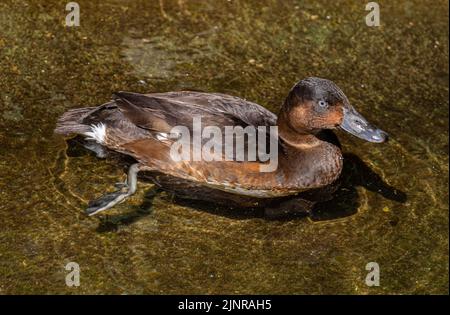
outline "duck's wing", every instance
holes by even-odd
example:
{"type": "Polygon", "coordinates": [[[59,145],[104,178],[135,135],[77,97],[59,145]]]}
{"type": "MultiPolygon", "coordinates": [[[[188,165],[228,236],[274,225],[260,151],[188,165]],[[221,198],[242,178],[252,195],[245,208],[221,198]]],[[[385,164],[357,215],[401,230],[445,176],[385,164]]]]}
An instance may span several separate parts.
{"type": "Polygon", "coordinates": [[[276,125],[277,116],[273,113],[260,105],[235,96],[218,93],[209,93],[189,91],[180,91],[178,92],[173,92],[146,94],[145,96],[172,101],[183,104],[187,106],[194,105],[197,107],[203,107],[211,109],[213,111],[221,111],[238,117],[249,125],[259,126],[268,125],[276,125]]]}
{"type": "MultiPolygon", "coordinates": [[[[246,153],[251,146],[258,152],[258,137],[265,137],[265,154],[268,151],[271,139],[278,136],[270,132],[270,126],[276,125],[276,115],[259,105],[236,97],[226,95],[195,92],[178,92],[147,94],[146,95],[126,92],[119,92],[114,95],[114,102],[124,116],[136,126],[152,133],[155,138],[170,144],[177,140],[171,132],[175,126],[185,127],[189,130],[191,139],[194,133],[193,119],[201,120],[201,128],[208,126],[218,128],[221,132],[221,137],[210,135],[202,139],[202,146],[207,142],[213,147],[218,141],[222,146],[225,142],[225,135],[230,132],[230,128],[239,127],[245,128],[249,126],[254,127],[246,130],[255,130],[255,138],[248,137],[242,132],[233,132],[234,143],[243,143],[243,149],[246,153]]],[[[233,150],[233,159],[236,159],[236,150],[233,150]]],[[[245,152],[243,160],[248,160],[248,156],[245,152]]],[[[255,154],[257,159],[259,155],[255,154]]]]}
{"type": "MultiPolygon", "coordinates": [[[[205,126],[266,126],[275,125],[277,116],[260,105],[232,96],[216,93],[206,93],[181,91],[183,92],[153,93],[155,94],[142,94],[126,92],[119,92],[114,94],[114,100],[124,114],[131,120],[141,127],[148,129],[153,129],[155,123],[158,119],[164,119],[169,126],[174,126],[181,125],[185,126],[192,125],[192,118],[196,116],[202,118],[202,124],[205,126]]],[[[161,128],[157,123],[156,130],[161,128]]]]}

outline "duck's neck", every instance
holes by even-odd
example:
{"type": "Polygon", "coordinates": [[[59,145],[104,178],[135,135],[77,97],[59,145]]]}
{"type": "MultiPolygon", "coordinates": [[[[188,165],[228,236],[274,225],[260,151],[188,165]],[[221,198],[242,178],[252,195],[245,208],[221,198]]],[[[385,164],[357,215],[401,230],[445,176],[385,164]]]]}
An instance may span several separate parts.
{"type": "Polygon", "coordinates": [[[339,148],[331,144],[316,137],[315,132],[307,131],[292,127],[284,113],[280,113],[277,123],[279,136],[283,142],[284,154],[280,156],[280,171],[283,175],[283,179],[286,186],[292,187],[315,188],[324,186],[329,184],[336,180],[342,169],[342,156],[339,148]]]}
{"type": "Polygon", "coordinates": [[[318,139],[313,131],[309,131],[298,129],[294,129],[291,125],[289,121],[285,112],[282,112],[278,117],[277,123],[278,127],[278,132],[279,136],[283,141],[291,146],[300,149],[298,150],[307,149],[319,145],[322,141],[318,139]]]}

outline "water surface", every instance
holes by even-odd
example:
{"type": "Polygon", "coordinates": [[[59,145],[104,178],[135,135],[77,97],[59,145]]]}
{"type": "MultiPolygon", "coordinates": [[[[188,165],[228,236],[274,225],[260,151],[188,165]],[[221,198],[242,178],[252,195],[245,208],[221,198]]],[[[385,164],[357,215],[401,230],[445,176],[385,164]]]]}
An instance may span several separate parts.
{"type": "Polygon", "coordinates": [[[0,3],[0,218],[0,294],[25,293],[204,294],[208,293],[369,294],[448,293],[448,5],[446,1],[380,1],[382,26],[366,27],[364,4],[357,1],[174,1],[79,1],[81,12],[80,27],[64,27],[66,1],[21,1],[7,0],[0,3]],[[97,105],[106,102],[114,91],[156,92],[188,89],[232,94],[259,103],[276,112],[291,86],[308,75],[332,79],[344,90],[355,107],[371,121],[391,134],[391,141],[381,145],[373,144],[339,133],[348,160],[344,185],[335,201],[328,204],[310,218],[291,218],[287,220],[266,220],[257,215],[233,213],[191,204],[179,204],[164,194],[151,195],[152,184],[140,182],[139,194],[104,215],[89,218],[83,214],[87,201],[113,189],[113,184],[123,179],[124,169],[111,160],[101,160],[53,135],[56,118],[69,108],[97,105]],[[65,265],[73,260],[81,266],[81,286],[73,289],[65,285],[65,265]],[[381,286],[372,288],[365,285],[366,263],[378,262],[381,270],[381,286]]]}

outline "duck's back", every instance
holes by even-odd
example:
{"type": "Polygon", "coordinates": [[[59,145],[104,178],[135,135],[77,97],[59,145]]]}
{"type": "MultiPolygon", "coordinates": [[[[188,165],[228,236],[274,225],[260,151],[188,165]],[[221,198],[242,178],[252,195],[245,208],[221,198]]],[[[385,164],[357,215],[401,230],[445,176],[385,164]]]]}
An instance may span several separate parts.
{"type": "MultiPolygon", "coordinates": [[[[223,94],[185,91],[175,92],[144,94],[121,92],[114,94],[113,100],[98,107],[90,107],[70,110],[61,116],[57,124],[56,133],[65,135],[74,134],[87,135],[101,144],[109,148],[124,153],[122,149],[125,144],[148,138],[164,141],[168,146],[175,141],[169,138],[174,127],[181,126],[188,128],[191,138],[194,134],[194,118],[201,119],[201,128],[208,126],[218,127],[221,131],[223,137],[215,140],[223,142],[226,132],[226,127],[271,126],[276,124],[277,116],[260,105],[236,97],[223,94]]],[[[248,146],[248,138],[243,133],[234,135],[236,143],[238,141],[237,137],[242,137],[245,153],[248,146]]],[[[263,136],[267,138],[268,143],[270,135],[264,131],[263,136]]],[[[211,140],[207,138],[202,138],[202,144],[211,140]]]]}
{"type": "Polygon", "coordinates": [[[238,97],[219,93],[210,93],[190,91],[180,91],[178,92],[155,93],[149,94],[145,94],[147,97],[176,102],[187,108],[201,106],[216,113],[226,113],[238,117],[249,124],[255,126],[276,125],[277,116],[262,106],[238,97]]]}

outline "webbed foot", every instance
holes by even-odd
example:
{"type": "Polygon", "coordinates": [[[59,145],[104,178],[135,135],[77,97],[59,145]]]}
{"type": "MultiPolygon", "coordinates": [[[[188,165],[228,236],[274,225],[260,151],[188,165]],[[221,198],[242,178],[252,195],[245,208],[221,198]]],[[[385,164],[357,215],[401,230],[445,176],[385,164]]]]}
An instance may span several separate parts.
{"type": "Polygon", "coordinates": [[[131,195],[127,192],[123,192],[121,190],[106,194],[101,197],[90,202],[89,201],[88,207],[85,211],[86,214],[90,216],[110,208],[126,199],[126,198],[130,196],[131,195]]]}
{"type": "Polygon", "coordinates": [[[110,193],[106,194],[101,197],[90,202],[87,209],[84,211],[87,215],[91,216],[100,212],[108,209],[122,202],[130,196],[134,194],[136,190],[137,186],[137,174],[139,170],[140,165],[137,163],[130,166],[128,173],[127,179],[125,183],[117,183],[116,186],[120,190],[110,193]]]}

